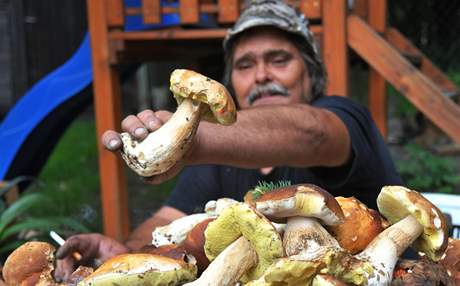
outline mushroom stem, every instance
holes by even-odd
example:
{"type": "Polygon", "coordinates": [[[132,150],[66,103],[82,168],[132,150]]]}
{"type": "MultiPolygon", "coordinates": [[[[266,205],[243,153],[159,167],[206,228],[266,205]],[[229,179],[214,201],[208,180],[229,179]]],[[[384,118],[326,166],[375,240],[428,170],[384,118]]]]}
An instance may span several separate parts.
{"type": "Polygon", "coordinates": [[[122,133],[121,137],[123,144],[122,156],[130,168],[140,175],[147,177],[165,172],[182,159],[191,146],[191,142],[196,132],[200,119],[201,108],[202,103],[186,98],[178,107],[176,111],[170,119],[157,130],[151,133],[141,142],[137,141],[129,133],[122,133]]]}
{"type": "Polygon", "coordinates": [[[389,285],[391,281],[394,268],[399,257],[404,251],[409,246],[423,233],[423,227],[414,216],[408,215],[407,217],[389,227],[378,235],[362,252],[355,256],[357,258],[361,261],[366,261],[370,263],[374,269],[374,273],[368,276],[367,285],[389,285]]]}
{"type": "Polygon", "coordinates": [[[245,237],[240,237],[226,248],[213,260],[202,274],[199,279],[183,285],[186,286],[220,286],[235,285],[237,282],[247,270],[256,265],[257,261],[257,254],[249,241],[245,237]]]}
{"type": "Polygon", "coordinates": [[[283,241],[283,246],[287,256],[294,256],[298,255],[303,260],[314,260],[322,256],[325,250],[330,249],[339,249],[341,248],[338,243],[315,218],[297,216],[295,217],[288,217],[286,227],[284,234],[283,241]]]}

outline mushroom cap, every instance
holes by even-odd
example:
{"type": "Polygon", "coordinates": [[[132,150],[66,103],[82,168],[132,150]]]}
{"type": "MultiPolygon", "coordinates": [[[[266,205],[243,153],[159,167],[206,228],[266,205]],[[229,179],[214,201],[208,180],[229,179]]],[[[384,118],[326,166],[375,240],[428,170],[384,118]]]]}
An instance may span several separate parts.
{"type": "Polygon", "coordinates": [[[217,122],[224,125],[230,125],[236,121],[236,108],[233,99],[227,89],[220,83],[194,71],[183,69],[175,69],[170,76],[170,88],[179,104],[186,98],[190,98],[199,101],[208,105],[209,107],[203,114],[204,119],[211,122],[217,122]]]}
{"type": "Polygon", "coordinates": [[[323,189],[315,185],[309,184],[299,184],[275,189],[263,194],[259,198],[254,198],[247,194],[244,199],[259,211],[270,219],[275,219],[297,216],[315,217],[322,221],[326,225],[336,225],[342,223],[344,219],[344,215],[340,206],[334,197],[329,193],[323,189]]]}
{"type": "Polygon", "coordinates": [[[440,265],[431,261],[426,259],[412,260],[401,259],[398,262],[393,273],[393,279],[391,284],[392,286],[405,285],[438,285],[453,286],[459,284],[455,284],[453,279],[448,274],[446,270],[440,265]]]}
{"type": "Polygon", "coordinates": [[[242,279],[244,281],[255,280],[259,278],[267,267],[272,264],[274,260],[284,256],[284,252],[280,236],[271,223],[261,214],[247,205],[242,203],[238,203],[231,206],[226,209],[212,222],[211,221],[205,231],[205,244],[204,248],[206,256],[212,261],[229,245],[243,235],[252,245],[258,256],[258,262],[256,266],[248,271],[242,279]]]}
{"type": "Polygon", "coordinates": [[[444,252],[447,246],[448,238],[447,224],[444,216],[439,209],[419,193],[401,186],[386,186],[382,188],[377,200],[378,209],[383,216],[388,219],[391,224],[395,223],[409,215],[413,215],[423,227],[423,233],[412,245],[416,250],[425,253],[431,259],[436,261],[440,259],[444,252]]]}
{"type": "Polygon", "coordinates": [[[378,212],[369,208],[354,197],[347,198],[341,197],[336,197],[336,199],[342,209],[345,218],[343,223],[335,226],[330,226],[326,228],[334,235],[341,247],[349,251],[354,255],[364,249],[384,228],[382,221],[383,219],[378,212]]]}
{"type": "Polygon", "coordinates": [[[314,277],[322,267],[322,263],[317,261],[311,261],[292,259],[288,257],[284,257],[279,259],[274,263],[265,271],[264,276],[264,281],[271,283],[268,285],[278,285],[278,283],[282,283],[279,285],[310,285],[310,283],[314,277]]]}
{"type": "Polygon", "coordinates": [[[40,279],[44,279],[49,276],[51,279],[51,273],[54,269],[54,265],[53,267],[55,247],[47,242],[30,241],[32,242],[27,242],[14,250],[8,257],[2,271],[5,282],[9,285],[36,285],[40,279]]]}
{"type": "Polygon", "coordinates": [[[449,238],[448,242],[448,246],[444,254],[439,262],[447,271],[447,272],[454,280],[456,285],[460,285],[460,240],[458,239],[449,238]]]}
{"type": "Polygon", "coordinates": [[[203,221],[198,224],[188,233],[186,238],[182,244],[186,252],[194,256],[197,262],[198,271],[201,272],[206,269],[210,262],[206,255],[204,251],[205,238],[204,233],[209,223],[216,218],[210,218],[203,221]]]}
{"type": "Polygon", "coordinates": [[[194,280],[197,272],[196,265],[188,263],[183,261],[157,255],[142,253],[136,253],[134,254],[124,254],[118,255],[106,261],[95,271],[78,284],[81,286],[125,285],[138,286],[145,285],[157,286],[164,285],[181,285],[186,282],[194,280]]]}

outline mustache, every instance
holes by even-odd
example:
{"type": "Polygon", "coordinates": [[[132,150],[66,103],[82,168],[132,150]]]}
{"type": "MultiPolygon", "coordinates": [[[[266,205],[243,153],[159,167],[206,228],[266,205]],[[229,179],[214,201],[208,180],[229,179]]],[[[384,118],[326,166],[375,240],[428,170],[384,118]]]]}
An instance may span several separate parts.
{"type": "Polygon", "coordinates": [[[253,105],[252,104],[256,99],[260,98],[263,94],[276,95],[284,96],[288,96],[288,90],[280,84],[271,82],[272,83],[260,84],[256,85],[250,92],[247,98],[247,101],[249,105],[253,105]]]}

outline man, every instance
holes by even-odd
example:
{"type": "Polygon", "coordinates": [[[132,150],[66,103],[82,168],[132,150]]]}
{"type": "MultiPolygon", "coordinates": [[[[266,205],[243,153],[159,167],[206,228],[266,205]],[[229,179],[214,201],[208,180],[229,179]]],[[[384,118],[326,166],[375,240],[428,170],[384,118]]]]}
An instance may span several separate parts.
{"type": "MultiPolygon", "coordinates": [[[[70,254],[76,250],[80,251],[85,259],[97,258],[103,260],[116,254],[138,249],[151,242],[151,233],[155,226],[163,225],[187,214],[201,211],[207,201],[223,197],[230,197],[241,200],[246,192],[260,181],[290,180],[292,184],[303,183],[317,184],[335,195],[354,196],[370,206],[375,206],[375,200],[381,187],[388,184],[401,184],[384,143],[366,110],[345,97],[323,96],[325,84],[325,72],[305,19],[296,14],[294,10],[280,1],[270,0],[255,0],[245,11],[224,40],[224,48],[226,55],[226,82],[239,107],[238,120],[234,125],[225,127],[204,122],[200,124],[193,147],[184,161],[167,172],[151,179],[152,183],[158,183],[170,178],[182,171],[176,186],[163,207],[133,232],[125,245],[98,234],[85,234],[72,237],[59,251],[57,257],[66,259],[60,261],[56,275],[68,275],[73,266],[70,254]]],[[[122,129],[142,140],[150,132],[156,130],[170,117],[170,113],[146,110],[136,116],[130,115],[122,121],[122,129]]],[[[102,141],[109,150],[116,151],[121,145],[118,133],[109,130],[102,136],[102,141]]]]}

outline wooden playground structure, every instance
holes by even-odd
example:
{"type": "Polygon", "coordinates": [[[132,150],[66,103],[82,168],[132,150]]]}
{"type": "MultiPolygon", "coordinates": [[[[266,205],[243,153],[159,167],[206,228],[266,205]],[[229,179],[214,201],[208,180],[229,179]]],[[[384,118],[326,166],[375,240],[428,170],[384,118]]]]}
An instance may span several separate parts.
{"type": "MultiPolygon", "coordinates": [[[[428,118],[456,142],[460,144],[460,107],[448,97],[459,93],[458,89],[440,70],[400,33],[395,29],[387,26],[386,20],[387,0],[355,0],[350,8],[345,0],[296,0],[288,2],[297,7],[313,23],[310,28],[314,33],[321,47],[323,58],[328,74],[327,94],[349,96],[348,67],[348,48],[352,49],[369,64],[370,70],[368,87],[369,109],[381,132],[385,136],[387,132],[386,83],[390,83],[405,96],[428,118]]],[[[199,57],[211,49],[219,49],[228,28],[238,17],[244,2],[239,0],[178,0],[178,7],[162,7],[159,0],[142,0],[139,8],[124,7],[124,0],[88,0],[88,14],[92,48],[94,79],[93,83],[97,133],[99,137],[107,129],[119,129],[121,119],[121,101],[119,77],[119,64],[129,61],[141,62],[158,58],[185,56],[199,57]],[[182,25],[155,30],[135,31],[125,31],[125,16],[140,15],[145,24],[159,24],[163,14],[178,13],[182,25]],[[215,17],[218,26],[211,28],[193,28],[193,24],[198,24],[202,13],[215,17]]],[[[124,164],[119,157],[107,151],[99,144],[99,159],[102,202],[105,234],[120,240],[126,238],[129,231],[129,221],[127,205],[126,179],[124,172],[124,164]]]]}

